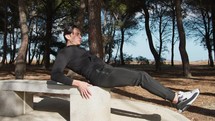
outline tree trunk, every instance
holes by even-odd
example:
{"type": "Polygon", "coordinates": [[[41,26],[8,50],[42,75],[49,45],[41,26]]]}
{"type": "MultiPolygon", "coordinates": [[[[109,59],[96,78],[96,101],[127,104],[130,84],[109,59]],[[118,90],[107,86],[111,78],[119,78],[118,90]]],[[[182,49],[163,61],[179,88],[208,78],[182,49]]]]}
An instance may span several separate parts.
{"type": "Polygon", "coordinates": [[[192,76],[190,71],[190,67],[188,55],[186,51],[186,42],[185,33],[182,20],[181,5],[181,0],[175,0],[176,13],[176,17],[178,30],[180,40],[179,47],[181,57],[183,66],[183,73],[185,77],[190,77],[192,76]]]}
{"type": "Polygon", "coordinates": [[[115,27],[112,27],[112,31],[114,32],[110,32],[113,34],[110,34],[111,38],[111,40],[108,44],[108,56],[109,54],[108,58],[107,63],[110,63],[110,61],[112,57],[112,52],[113,52],[112,48],[114,45],[114,38],[115,34],[116,30],[115,32],[115,27]]]}
{"type": "Polygon", "coordinates": [[[150,49],[154,57],[155,61],[155,66],[157,71],[161,70],[160,69],[160,61],[159,56],[155,48],[154,47],[151,33],[149,23],[149,13],[147,8],[145,4],[143,7],[143,8],[145,15],[145,25],[146,33],[148,38],[149,44],[150,49]]]}
{"type": "Polygon", "coordinates": [[[120,51],[120,59],[121,65],[125,65],[123,54],[123,50],[124,40],[124,32],[123,28],[119,29],[121,30],[121,38],[120,51]]]}
{"type": "Polygon", "coordinates": [[[163,46],[163,42],[162,33],[163,35],[162,28],[162,16],[160,16],[159,19],[159,40],[160,42],[158,54],[159,55],[159,59],[161,59],[161,57],[163,46]]]}
{"type": "Polygon", "coordinates": [[[7,23],[8,19],[7,16],[8,18],[7,13],[7,9],[8,5],[7,7],[7,1],[5,1],[4,12],[5,13],[4,18],[4,32],[3,47],[3,55],[2,62],[0,63],[5,64],[6,63],[7,49],[7,37],[8,33],[7,29],[8,21],[7,23]]]}
{"type": "Polygon", "coordinates": [[[88,4],[89,20],[89,44],[91,53],[95,54],[97,56],[103,59],[103,45],[101,33],[101,1],[99,0],[88,0],[88,4]]]}
{"type": "Polygon", "coordinates": [[[174,41],[175,35],[175,8],[173,2],[172,5],[172,33],[171,46],[171,66],[174,66],[174,49],[175,39],[174,41]]]}
{"type": "Polygon", "coordinates": [[[206,34],[205,37],[206,44],[208,52],[209,61],[209,65],[212,67],[214,67],[213,58],[212,54],[212,50],[210,42],[209,34],[206,34]]]}
{"type": "Polygon", "coordinates": [[[11,49],[13,50],[11,50],[10,54],[11,52],[10,57],[10,64],[14,63],[15,61],[16,51],[15,47],[16,49],[17,43],[18,38],[19,40],[19,34],[18,33],[20,32],[14,31],[14,29],[11,31],[13,31],[11,36],[12,36],[10,40],[10,44],[9,44],[11,49]],[[14,49],[12,49],[13,47],[14,49]]]}
{"type": "Polygon", "coordinates": [[[210,23],[209,22],[211,18],[210,19],[208,10],[204,11],[205,10],[201,10],[202,17],[204,26],[205,32],[204,38],[205,42],[208,52],[209,62],[209,64],[212,68],[214,66],[212,52],[212,47],[210,37],[210,33],[209,35],[210,29],[210,23]]]}
{"type": "Polygon", "coordinates": [[[84,18],[86,6],[86,0],[80,0],[79,12],[77,20],[77,25],[81,31],[82,31],[84,23],[84,18]]]}
{"type": "Polygon", "coordinates": [[[212,15],[212,22],[213,36],[213,42],[214,56],[214,63],[215,61],[215,7],[214,6],[210,7],[212,8],[212,13],[211,11],[212,15]]]}
{"type": "Polygon", "coordinates": [[[47,1],[46,6],[46,18],[47,16],[46,21],[46,32],[45,43],[45,47],[44,60],[45,68],[48,69],[50,65],[50,43],[52,39],[52,26],[53,20],[52,22],[53,16],[53,12],[52,14],[53,10],[53,6],[52,8],[53,4],[53,1],[51,0],[47,0],[46,3],[47,1]]]}
{"type": "MultiPolygon", "coordinates": [[[[29,30],[29,38],[28,51],[28,65],[30,65],[32,61],[31,58],[31,43],[33,42],[32,38],[33,34],[32,36],[33,31],[30,29],[29,30]]],[[[32,20],[30,20],[29,25],[28,24],[29,28],[31,28],[31,24],[32,20]]],[[[27,62],[26,61],[26,63],[27,63],[27,62]]]]}
{"type": "MultiPolygon", "coordinates": [[[[14,31],[14,29],[12,30],[12,34],[10,39],[10,47],[12,50],[10,51],[10,64],[14,63],[15,60],[16,49],[15,49],[16,48],[17,40],[19,38],[17,37],[18,36],[17,33],[14,31]],[[13,47],[14,49],[12,49],[13,47]],[[16,38],[15,35],[16,35],[16,38]]],[[[14,28],[14,27],[13,27],[14,28]]]]}
{"type": "Polygon", "coordinates": [[[24,77],[24,76],[26,69],[26,60],[25,62],[26,53],[28,42],[28,30],[26,16],[25,5],[25,1],[23,0],[18,0],[19,12],[20,23],[21,33],[21,40],[22,38],[21,47],[19,49],[17,59],[16,57],[15,77],[17,79],[23,79],[24,77]]]}

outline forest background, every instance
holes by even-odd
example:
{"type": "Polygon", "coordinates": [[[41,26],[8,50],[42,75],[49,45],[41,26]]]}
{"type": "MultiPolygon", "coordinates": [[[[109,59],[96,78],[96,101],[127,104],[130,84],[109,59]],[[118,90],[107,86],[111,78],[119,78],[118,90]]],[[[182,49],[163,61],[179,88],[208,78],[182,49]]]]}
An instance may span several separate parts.
{"type": "Polygon", "coordinates": [[[63,25],[69,23],[77,24],[82,29],[84,41],[83,46],[88,47],[90,51],[106,61],[108,63],[118,63],[122,65],[134,60],[139,61],[149,61],[144,55],[145,54],[134,57],[126,53],[131,49],[125,49],[125,43],[135,44],[134,36],[142,32],[146,36],[135,38],[145,43],[138,44],[139,47],[143,47],[142,53],[144,53],[144,47],[148,47],[152,56],[151,56],[150,60],[154,61],[156,70],[160,70],[162,62],[167,59],[171,61],[171,65],[174,66],[175,54],[175,50],[179,50],[180,55],[183,67],[183,72],[185,76],[190,77],[189,56],[186,50],[188,48],[193,48],[195,51],[194,45],[202,46],[206,51],[200,52],[197,48],[196,53],[207,55],[208,59],[208,63],[212,68],[214,65],[214,49],[215,45],[214,18],[214,3],[210,0],[195,0],[166,0],[162,1],[158,0],[146,0],[142,1],[137,0],[133,2],[126,0],[97,1],[77,0],[69,1],[71,0],[47,0],[25,1],[9,0],[9,1],[0,1],[1,6],[0,11],[2,17],[0,23],[1,23],[0,36],[2,46],[0,51],[2,64],[18,62],[17,63],[27,62],[30,65],[34,59],[37,64],[43,64],[46,68],[50,68],[50,63],[53,62],[58,50],[65,46],[62,34],[63,25]],[[166,58],[164,54],[168,52],[170,57],[166,58]],[[189,47],[186,46],[187,41],[189,43],[193,42],[193,44],[189,44],[189,47]]]}

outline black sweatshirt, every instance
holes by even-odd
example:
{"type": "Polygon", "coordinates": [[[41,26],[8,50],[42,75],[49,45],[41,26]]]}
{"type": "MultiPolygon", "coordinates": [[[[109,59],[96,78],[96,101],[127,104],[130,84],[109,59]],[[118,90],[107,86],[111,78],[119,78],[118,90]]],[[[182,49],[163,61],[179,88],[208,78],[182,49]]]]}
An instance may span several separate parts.
{"type": "Polygon", "coordinates": [[[79,46],[71,45],[72,46],[68,46],[61,50],[59,52],[56,59],[52,69],[51,76],[51,80],[59,82],[67,85],[71,85],[73,81],[73,79],[68,77],[64,75],[64,69],[66,68],[70,69],[79,74],[83,76],[90,81],[91,80],[93,80],[95,75],[91,73],[95,71],[94,70],[98,69],[103,68],[105,63],[99,58],[79,46]]]}

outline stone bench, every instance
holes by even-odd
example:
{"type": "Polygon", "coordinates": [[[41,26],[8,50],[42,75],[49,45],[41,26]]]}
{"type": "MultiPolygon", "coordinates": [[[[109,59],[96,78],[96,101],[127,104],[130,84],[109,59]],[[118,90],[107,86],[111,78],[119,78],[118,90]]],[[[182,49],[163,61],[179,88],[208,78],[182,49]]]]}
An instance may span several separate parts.
{"type": "Polygon", "coordinates": [[[70,121],[110,121],[110,109],[111,105],[110,98],[110,94],[107,90],[94,86],[89,87],[90,91],[91,91],[92,95],[90,99],[86,99],[82,98],[77,88],[70,86],[59,84],[53,81],[33,80],[1,80],[0,83],[0,115],[3,116],[10,117],[22,115],[27,113],[33,111],[33,95],[36,93],[61,94],[59,95],[69,95],[70,107],[70,121]]]}

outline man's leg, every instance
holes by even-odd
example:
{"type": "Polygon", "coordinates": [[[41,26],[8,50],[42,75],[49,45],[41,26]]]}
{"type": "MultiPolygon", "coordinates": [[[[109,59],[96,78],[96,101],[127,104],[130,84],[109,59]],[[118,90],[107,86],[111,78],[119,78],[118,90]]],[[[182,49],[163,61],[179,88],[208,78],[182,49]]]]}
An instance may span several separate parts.
{"type": "Polygon", "coordinates": [[[198,89],[186,92],[176,93],[160,84],[159,82],[153,79],[150,75],[143,71],[135,71],[122,68],[118,68],[108,67],[99,72],[101,76],[99,80],[97,80],[97,84],[98,86],[109,87],[131,86],[140,86],[145,89],[154,94],[160,97],[168,100],[174,103],[179,111],[182,112],[185,110],[195,101],[199,94],[200,93],[198,89]]]}
{"type": "Polygon", "coordinates": [[[175,96],[175,92],[165,87],[155,80],[149,75],[145,72],[141,71],[137,71],[121,68],[108,67],[104,69],[99,73],[104,74],[103,78],[99,81],[98,82],[98,86],[108,87],[112,87],[131,86],[140,86],[150,92],[158,96],[168,100],[173,101],[173,100],[175,96]]]}

